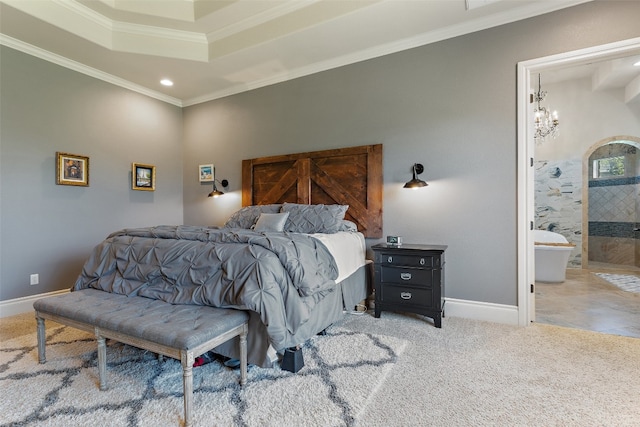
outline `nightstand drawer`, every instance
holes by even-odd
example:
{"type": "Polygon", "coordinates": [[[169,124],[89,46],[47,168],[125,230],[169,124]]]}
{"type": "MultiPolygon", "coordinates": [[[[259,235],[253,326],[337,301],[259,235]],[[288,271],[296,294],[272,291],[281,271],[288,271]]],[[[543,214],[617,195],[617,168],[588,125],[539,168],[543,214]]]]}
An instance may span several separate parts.
{"type": "Polygon", "coordinates": [[[380,256],[380,263],[384,265],[391,265],[424,268],[432,268],[439,265],[440,259],[432,256],[409,255],[393,253],[382,253],[380,256]]]}
{"type": "Polygon", "coordinates": [[[380,281],[384,283],[388,283],[390,282],[402,285],[413,285],[425,287],[429,287],[432,286],[433,280],[433,270],[427,270],[411,268],[393,267],[388,267],[384,265],[380,267],[380,281]]]}
{"type": "Polygon", "coordinates": [[[433,290],[429,288],[419,288],[391,285],[385,285],[382,289],[382,303],[419,305],[423,307],[429,307],[433,305],[433,290]]]}

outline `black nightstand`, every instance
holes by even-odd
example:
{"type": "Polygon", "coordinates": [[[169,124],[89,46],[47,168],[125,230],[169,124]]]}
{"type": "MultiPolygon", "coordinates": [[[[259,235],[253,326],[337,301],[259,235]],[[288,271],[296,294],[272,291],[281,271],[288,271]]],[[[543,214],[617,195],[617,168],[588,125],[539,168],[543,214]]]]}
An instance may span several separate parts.
{"type": "Polygon", "coordinates": [[[435,327],[441,328],[441,320],[444,315],[443,309],[444,301],[444,252],[448,246],[441,245],[403,244],[399,246],[383,244],[371,246],[374,253],[375,316],[379,318],[382,310],[418,313],[433,318],[435,327]]]}

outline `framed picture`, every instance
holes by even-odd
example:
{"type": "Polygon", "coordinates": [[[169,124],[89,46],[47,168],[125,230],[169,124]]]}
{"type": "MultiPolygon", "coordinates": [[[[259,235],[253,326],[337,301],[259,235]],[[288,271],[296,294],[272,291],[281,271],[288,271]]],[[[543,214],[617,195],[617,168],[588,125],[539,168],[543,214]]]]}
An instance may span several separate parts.
{"type": "Polygon", "coordinates": [[[89,186],[89,157],[67,153],[56,152],[56,185],[89,186]]]}
{"type": "Polygon", "coordinates": [[[155,191],[155,181],[156,177],[155,166],[146,164],[134,163],[132,165],[132,190],[155,191]]]}
{"type": "Polygon", "coordinates": [[[213,171],[214,165],[212,164],[206,164],[204,165],[199,165],[199,181],[202,182],[211,182],[214,180],[213,171]]]}

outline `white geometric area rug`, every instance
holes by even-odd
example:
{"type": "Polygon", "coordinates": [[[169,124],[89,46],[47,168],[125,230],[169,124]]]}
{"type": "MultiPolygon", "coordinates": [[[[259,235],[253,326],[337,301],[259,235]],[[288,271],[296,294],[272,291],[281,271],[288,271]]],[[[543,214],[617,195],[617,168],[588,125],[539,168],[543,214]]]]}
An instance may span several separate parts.
{"type": "Polygon", "coordinates": [[[626,275],[603,273],[594,273],[596,275],[624,291],[640,293],[640,277],[632,275],[626,275]]]}
{"type": "MultiPolygon", "coordinates": [[[[108,390],[100,391],[98,387],[97,346],[92,335],[69,327],[47,328],[47,362],[41,365],[37,360],[36,334],[27,335],[1,343],[0,351],[0,426],[126,426],[137,427],[180,426],[183,422],[182,368],[179,361],[167,357],[161,362],[151,353],[108,340],[107,357],[108,390]]],[[[195,426],[353,426],[373,395],[382,385],[408,342],[392,337],[359,333],[336,327],[327,329],[327,335],[311,338],[303,347],[305,366],[295,374],[275,368],[269,369],[249,366],[247,385],[242,387],[238,385],[239,371],[214,362],[193,369],[194,393],[193,419],[195,426]]]]}

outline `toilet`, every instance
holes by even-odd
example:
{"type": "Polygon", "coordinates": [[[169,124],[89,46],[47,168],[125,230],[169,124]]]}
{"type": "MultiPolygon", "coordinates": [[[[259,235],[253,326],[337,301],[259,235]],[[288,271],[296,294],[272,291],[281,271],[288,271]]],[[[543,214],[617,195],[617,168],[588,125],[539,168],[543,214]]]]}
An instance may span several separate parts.
{"type": "Polygon", "coordinates": [[[543,230],[534,230],[535,254],[535,280],[541,282],[560,283],[565,281],[568,261],[575,244],[569,243],[563,235],[554,232],[543,230]]]}

